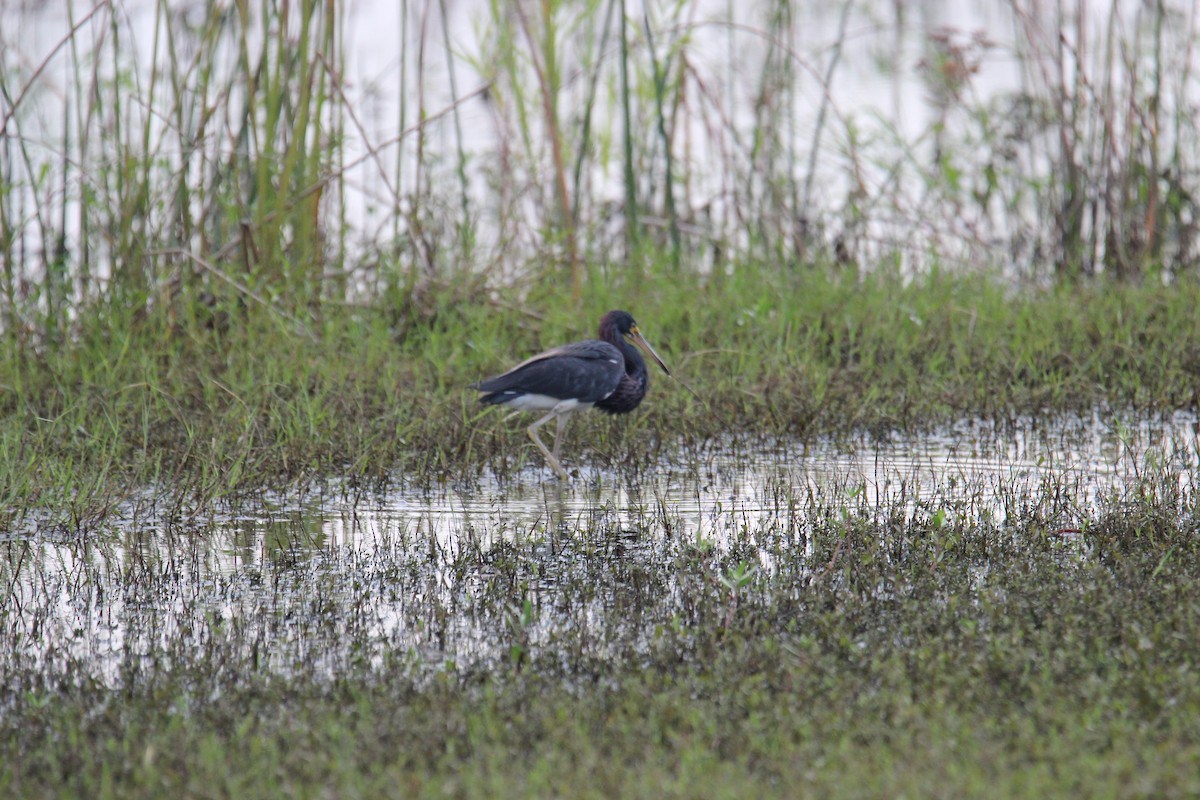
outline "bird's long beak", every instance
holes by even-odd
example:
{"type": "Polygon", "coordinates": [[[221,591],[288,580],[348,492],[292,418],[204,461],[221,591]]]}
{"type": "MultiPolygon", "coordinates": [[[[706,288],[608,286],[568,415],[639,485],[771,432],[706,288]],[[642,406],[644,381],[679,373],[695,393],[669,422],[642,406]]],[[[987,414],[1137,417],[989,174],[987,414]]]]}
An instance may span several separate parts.
{"type": "Polygon", "coordinates": [[[635,326],[629,333],[629,338],[657,363],[668,376],[672,373],[663,360],[646,340],[635,326]]]}

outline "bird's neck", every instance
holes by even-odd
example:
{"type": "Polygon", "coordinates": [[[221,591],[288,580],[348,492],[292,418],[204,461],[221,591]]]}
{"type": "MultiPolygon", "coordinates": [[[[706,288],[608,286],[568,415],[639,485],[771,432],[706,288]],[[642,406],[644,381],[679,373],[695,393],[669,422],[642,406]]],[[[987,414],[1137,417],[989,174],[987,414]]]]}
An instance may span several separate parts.
{"type": "Polygon", "coordinates": [[[645,362],[639,350],[617,331],[615,326],[602,325],[600,332],[600,338],[616,347],[622,353],[625,363],[625,371],[627,375],[636,378],[641,374],[645,374],[647,371],[645,362]]]}
{"type": "Polygon", "coordinates": [[[639,350],[621,337],[621,346],[618,348],[622,350],[625,362],[625,369],[627,376],[636,377],[647,374],[647,369],[646,364],[639,350]]]}
{"type": "Polygon", "coordinates": [[[616,328],[615,324],[609,324],[606,319],[600,326],[600,338],[610,343],[621,352],[625,363],[625,374],[616,388],[610,396],[596,404],[596,408],[607,413],[618,414],[628,413],[637,407],[645,395],[648,387],[649,375],[646,364],[639,350],[628,341],[616,328]]]}

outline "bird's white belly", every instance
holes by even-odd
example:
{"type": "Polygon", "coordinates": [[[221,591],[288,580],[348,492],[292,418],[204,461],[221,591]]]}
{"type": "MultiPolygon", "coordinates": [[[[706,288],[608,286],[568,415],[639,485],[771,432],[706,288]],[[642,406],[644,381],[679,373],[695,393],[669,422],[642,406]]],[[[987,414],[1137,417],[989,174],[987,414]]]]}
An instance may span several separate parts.
{"type": "Polygon", "coordinates": [[[577,410],[585,410],[593,405],[592,403],[583,403],[576,399],[561,399],[539,394],[524,394],[504,404],[511,408],[524,411],[552,411],[562,414],[577,410]]]}

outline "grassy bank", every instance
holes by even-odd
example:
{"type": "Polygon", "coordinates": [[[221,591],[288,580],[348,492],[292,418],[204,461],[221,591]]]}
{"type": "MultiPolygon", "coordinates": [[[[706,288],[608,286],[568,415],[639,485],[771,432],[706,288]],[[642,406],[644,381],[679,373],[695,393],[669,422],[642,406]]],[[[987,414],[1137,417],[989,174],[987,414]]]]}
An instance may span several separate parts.
{"type": "Polygon", "coordinates": [[[35,344],[10,337],[2,340],[0,452],[5,508],[57,504],[81,520],[102,512],[113,497],[148,484],[171,485],[184,497],[205,500],[246,489],[327,474],[373,479],[393,474],[419,480],[469,477],[488,464],[501,471],[535,456],[519,424],[481,410],[466,385],[546,346],[594,335],[595,320],[607,308],[626,307],[702,403],[662,373],[654,376],[650,398],[632,419],[591,418],[572,427],[570,446],[575,463],[637,462],[666,445],[727,431],[804,436],[866,428],[913,428],[965,413],[997,417],[1067,411],[1096,405],[1165,409],[1191,406],[1200,362],[1196,286],[1187,282],[1168,288],[1113,285],[1016,292],[983,279],[937,275],[908,283],[884,276],[860,279],[821,270],[786,272],[746,263],[719,280],[688,276],[636,282],[614,273],[592,287],[584,309],[566,307],[550,286],[496,294],[480,288],[430,288],[363,306],[332,303],[292,314],[247,302],[163,306],[149,315],[107,305],[80,316],[70,340],[35,344]]]}

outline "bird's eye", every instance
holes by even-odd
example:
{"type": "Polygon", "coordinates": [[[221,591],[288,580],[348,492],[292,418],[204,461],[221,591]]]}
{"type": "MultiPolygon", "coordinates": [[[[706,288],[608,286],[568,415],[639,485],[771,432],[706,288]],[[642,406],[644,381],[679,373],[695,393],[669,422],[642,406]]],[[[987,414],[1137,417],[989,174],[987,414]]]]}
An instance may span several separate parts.
{"type": "Polygon", "coordinates": [[[635,324],[630,327],[629,333],[633,334],[638,334],[639,332],[638,326],[635,324]]]}

